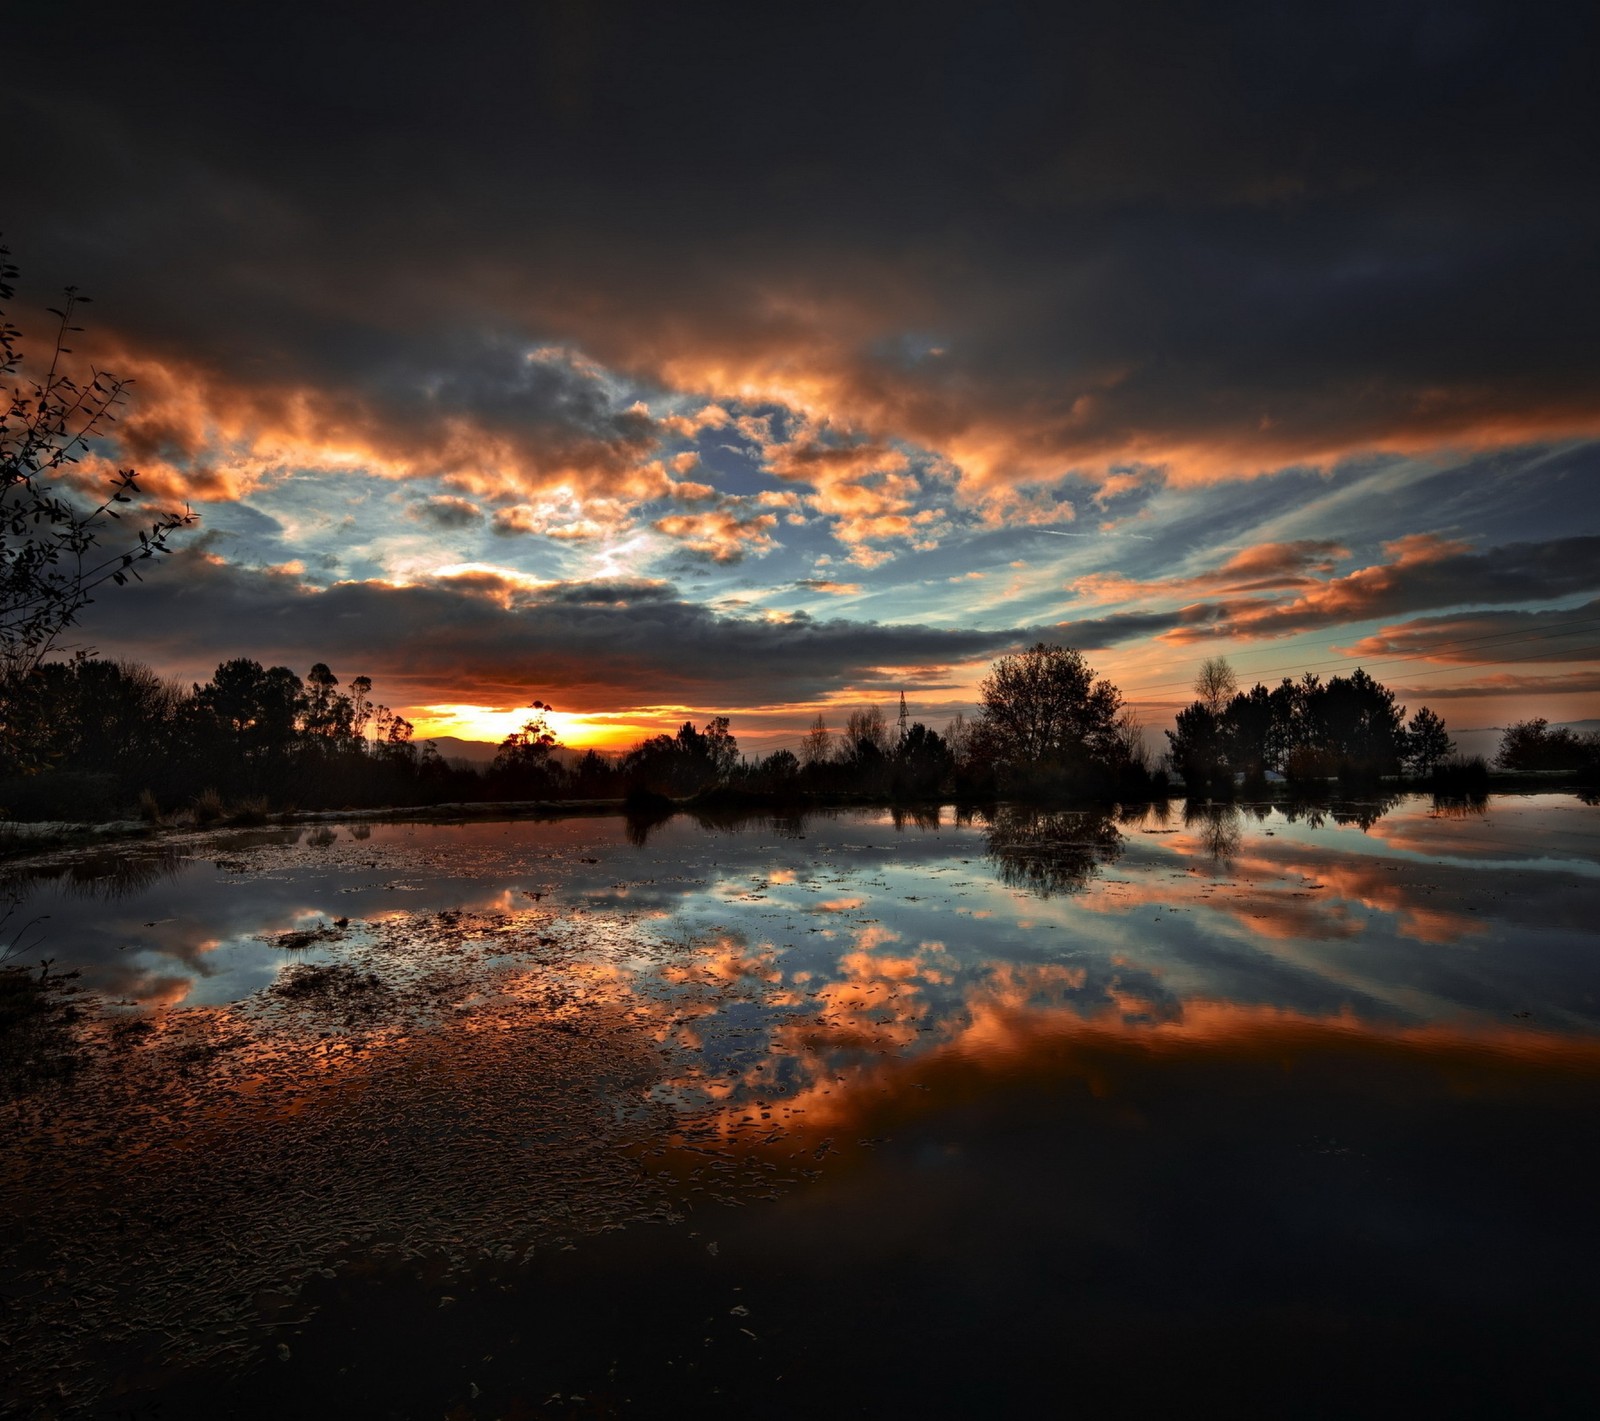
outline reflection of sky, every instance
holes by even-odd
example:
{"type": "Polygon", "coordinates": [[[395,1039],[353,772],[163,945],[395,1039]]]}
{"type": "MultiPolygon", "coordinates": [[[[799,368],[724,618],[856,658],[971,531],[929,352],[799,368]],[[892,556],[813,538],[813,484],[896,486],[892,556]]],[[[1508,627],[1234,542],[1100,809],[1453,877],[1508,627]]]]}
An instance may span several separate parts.
{"type": "MultiPolygon", "coordinates": [[[[452,908],[538,911],[578,929],[599,915],[627,923],[639,942],[628,961],[640,992],[680,1004],[707,1074],[768,1048],[773,1033],[821,1033],[838,1052],[904,1051],[968,1019],[973,1000],[999,983],[1088,1016],[1117,1011],[1130,1023],[1172,1021],[1199,1000],[1396,1024],[1475,1016],[1591,1032],[1600,1017],[1591,958],[1600,879],[1593,810],[1567,797],[1498,798],[1483,816],[1437,817],[1423,798],[1404,801],[1365,832],[1351,824],[1245,813],[1123,823],[1117,846],[1094,855],[1078,890],[1039,895],[990,848],[1016,853],[1015,824],[894,821],[875,810],[709,829],[681,816],[633,846],[613,817],[516,824],[340,826],[328,844],[301,830],[225,837],[144,873],[106,867],[36,884],[19,920],[44,914],[42,952],[84,970],[92,986],[150,1004],[209,1004],[240,998],[266,985],[291,958],[274,935],[348,917],[357,941],[366,922],[452,908]]],[[[1042,860],[1075,852],[1058,835],[1091,831],[1086,821],[1023,847],[1042,860]]],[[[292,959],[337,957],[339,945],[319,944],[292,959]]]]}
{"type": "MultiPolygon", "coordinates": [[[[757,1334],[801,1338],[832,1362],[839,1349],[805,1298],[860,1332],[862,1288],[890,1279],[889,1311],[966,1334],[990,1284],[1015,1304],[1031,1356],[1084,1323],[1125,1329],[1129,1308],[1180,1323],[1233,1307],[1229,1335],[1256,1339],[1261,1316],[1439,1315],[1440,1298],[1468,1288],[1506,1316],[1568,1317],[1573,1239],[1588,1225],[1600,1016],[1594,993],[1595,811],[1565,797],[1495,800],[1485,816],[1437,817],[1420,797],[1348,821],[1208,808],[1126,818],[1007,810],[961,822],[862,811],[709,827],[681,815],[643,837],[614,816],[512,824],[344,826],[168,841],[178,853],[92,862],[35,884],[26,914],[48,913],[46,950],[104,994],[167,1008],[151,1032],[101,1031],[81,1089],[50,1098],[49,1123],[78,1155],[40,1133],[16,1159],[97,1199],[57,1217],[105,1219],[100,1189],[130,1212],[210,1220],[184,1235],[185,1309],[198,1336],[245,1299],[341,1263],[362,1230],[462,1269],[526,1255],[528,1244],[643,1217],[683,1222],[681,1250],[737,1279],[757,1334]],[[343,961],[378,989],[345,1006],[260,993],[291,961],[343,961]],[[343,920],[349,925],[291,952],[277,938],[343,920]],[[219,1268],[220,1237],[268,1241],[219,1268]],[[293,1173],[303,1189],[280,1194],[259,1183],[293,1173]]],[[[79,1275],[147,1283],[150,1261],[110,1226],[80,1257],[79,1275]]],[[[679,1314],[678,1266],[645,1292],[679,1314]]],[[[339,1293],[326,1324],[342,1337],[353,1294],[339,1293]]],[[[905,1322],[907,1346],[927,1346],[925,1329],[905,1322]]]]}

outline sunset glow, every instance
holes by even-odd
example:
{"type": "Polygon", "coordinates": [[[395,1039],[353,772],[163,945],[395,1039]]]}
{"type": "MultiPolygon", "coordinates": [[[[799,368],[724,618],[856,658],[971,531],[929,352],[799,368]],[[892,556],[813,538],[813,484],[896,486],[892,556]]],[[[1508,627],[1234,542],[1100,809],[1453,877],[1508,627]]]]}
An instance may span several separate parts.
{"type": "MultiPolygon", "coordinates": [[[[530,706],[507,710],[492,707],[451,704],[419,707],[415,727],[418,738],[445,736],[496,743],[517,732],[537,714],[530,706]]],[[[675,730],[682,719],[633,717],[625,718],[550,711],[543,716],[562,744],[578,749],[616,750],[635,744],[646,736],[675,730]]]]}

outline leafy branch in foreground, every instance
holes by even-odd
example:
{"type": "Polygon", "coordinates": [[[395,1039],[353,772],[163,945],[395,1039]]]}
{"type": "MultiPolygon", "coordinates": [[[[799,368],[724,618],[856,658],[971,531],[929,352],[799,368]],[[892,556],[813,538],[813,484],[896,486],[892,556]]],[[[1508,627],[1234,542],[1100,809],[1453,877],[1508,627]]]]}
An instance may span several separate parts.
{"type": "MultiPolygon", "coordinates": [[[[128,382],[92,368],[84,384],[67,372],[68,340],[84,328],[73,322],[88,299],[69,286],[62,307],[49,309],[58,322],[48,368],[40,379],[13,381],[23,366],[22,333],[0,310],[0,378],[11,384],[0,400],[0,680],[12,686],[38,666],[100,585],[139,579],[137,563],[168,552],[171,534],[197,521],[191,510],[157,512],[148,524],[133,526],[120,547],[108,550],[102,540],[140,492],[133,469],[119,470],[100,502],[84,506],[60,487],[93,439],[106,433],[126,395],[128,382]]],[[[9,250],[0,245],[0,302],[12,299],[17,269],[9,262],[9,250]]]]}

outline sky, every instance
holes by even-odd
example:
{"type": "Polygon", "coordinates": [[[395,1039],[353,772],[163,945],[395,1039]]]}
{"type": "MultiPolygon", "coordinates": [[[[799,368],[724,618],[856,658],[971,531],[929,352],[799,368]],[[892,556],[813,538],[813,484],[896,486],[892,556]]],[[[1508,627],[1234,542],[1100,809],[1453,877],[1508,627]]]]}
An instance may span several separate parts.
{"type": "Polygon", "coordinates": [[[1078,647],[1155,729],[1170,722],[1203,658],[1225,654],[1247,682],[1366,666],[1411,709],[1429,703],[1455,728],[1600,716],[1600,21],[1583,6],[1527,3],[647,6],[564,2],[470,6],[42,5],[7,16],[0,121],[10,159],[0,232],[22,274],[12,316],[40,350],[57,290],[74,283],[95,298],[76,354],[136,381],[114,436],[80,467],[87,481],[132,466],[154,506],[191,505],[200,521],[140,586],[99,595],[72,641],[197,681],[230,656],[373,677],[376,694],[427,733],[497,740],[547,700],[568,742],[619,746],[687,719],[726,713],[746,750],[794,746],[812,718],[899,700],[934,726],[972,705],[993,658],[1040,640],[1078,647]]]}

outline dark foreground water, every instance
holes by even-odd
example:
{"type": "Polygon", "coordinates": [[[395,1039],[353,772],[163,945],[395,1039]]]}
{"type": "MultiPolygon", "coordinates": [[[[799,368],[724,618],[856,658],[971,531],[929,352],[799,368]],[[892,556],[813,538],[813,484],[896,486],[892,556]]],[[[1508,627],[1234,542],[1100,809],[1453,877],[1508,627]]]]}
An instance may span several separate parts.
{"type": "Polygon", "coordinates": [[[871,812],[629,827],[620,820],[256,831],[59,864],[30,878],[16,924],[45,913],[36,950],[105,1004],[73,1026],[77,1070],[0,1104],[0,1181],[11,1217],[0,1244],[0,1395],[19,1413],[144,1416],[979,1415],[1596,1415],[1600,1394],[1600,809],[1549,795],[1456,811],[1421,798],[1313,812],[1217,809],[1113,819],[1007,811],[969,821],[871,812]]]}

